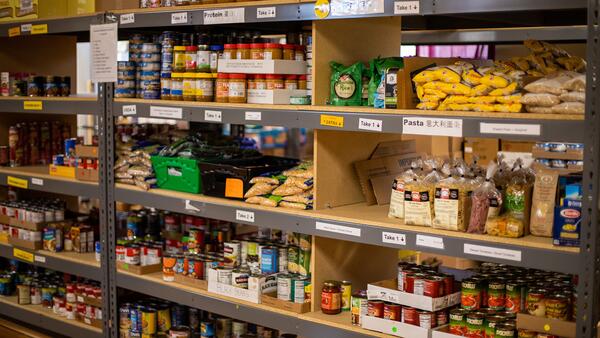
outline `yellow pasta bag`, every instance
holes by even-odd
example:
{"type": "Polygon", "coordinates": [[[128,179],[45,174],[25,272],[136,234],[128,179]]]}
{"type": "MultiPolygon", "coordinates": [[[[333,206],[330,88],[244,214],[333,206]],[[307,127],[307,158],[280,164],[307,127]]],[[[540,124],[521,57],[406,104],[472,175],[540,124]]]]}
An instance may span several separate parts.
{"type": "Polygon", "coordinates": [[[418,109],[425,110],[435,110],[438,106],[438,101],[434,102],[422,102],[418,104],[417,104],[416,108],[418,109]]]}
{"type": "Polygon", "coordinates": [[[518,103],[515,103],[511,104],[495,104],[494,107],[494,111],[499,112],[518,113],[520,112],[522,108],[522,104],[518,103]]]}
{"type": "Polygon", "coordinates": [[[498,88],[493,90],[488,94],[491,96],[505,96],[513,94],[517,89],[518,85],[515,81],[507,86],[502,88],[498,88]]]}
{"type": "Polygon", "coordinates": [[[430,68],[423,71],[414,76],[412,80],[416,83],[420,84],[438,80],[440,79],[439,75],[436,71],[438,67],[434,67],[436,68],[430,68]]]}
{"type": "Polygon", "coordinates": [[[448,110],[455,111],[468,111],[472,110],[472,104],[448,104],[448,110]]]}
{"type": "Polygon", "coordinates": [[[451,84],[448,84],[442,88],[440,89],[444,92],[448,94],[457,95],[469,95],[471,92],[471,87],[465,84],[461,83],[455,83],[451,84]]]}
{"type": "Polygon", "coordinates": [[[435,72],[438,77],[438,79],[446,83],[460,83],[461,79],[461,70],[462,68],[458,66],[448,66],[444,67],[441,67],[435,71],[435,72]]]}
{"type": "Polygon", "coordinates": [[[448,84],[438,81],[431,81],[433,82],[428,82],[423,84],[423,89],[429,89],[442,90],[442,88],[448,86],[448,84]]]}
{"type": "Polygon", "coordinates": [[[514,63],[515,63],[518,68],[523,71],[526,71],[530,69],[530,65],[526,58],[520,57],[514,57],[510,60],[514,63]]]}
{"type": "Polygon", "coordinates": [[[488,73],[481,78],[481,83],[489,86],[495,88],[503,88],[509,85],[509,80],[505,77],[501,75],[499,74],[501,73],[488,73]]]}
{"type": "Polygon", "coordinates": [[[437,96],[433,95],[423,95],[421,102],[437,102],[441,99],[437,96]]]}
{"type": "Polygon", "coordinates": [[[459,95],[451,95],[447,97],[443,102],[445,105],[454,104],[464,104],[469,103],[469,98],[465,96],[459,95]]]}
{"type": "Polygon", "coordinates": [[[447,105],[443,102],[442,103],[441,102],[437,108],[437,110],[441,111],[445,111],[449,110],[447,105]]]}
{"type": "Polygon", "coordinates": [[[424,90],[424,94],[429,95],[433,95],[438,97],[441,99],[446,98],[447,96],[447,94],[440,90],[434,89],[422,89],[424,90]]]}
{"type": "Polygon", "coordinates": [[[469,96],[483,96],[488,95],[488,93],[492,90],[489,86],[484,84],[480,84],[472,88],[469,94],[469,96]]]}
{"type": "Polygon", "coordinates": [[[476,86],[480,84],[482,75],[474,69],[470,69],[468,70],[464,70],[462,74],[462,80],[466,83],[472,86],[476,86]]]}
{"type": "Polygon", "coordinates": [[[495,107],[495,105],[493,104],[480,103],[476,104],[472,104],[472,107],[471,107],[473,111],[482,112],[493,112],[495,107]]]}
{"type": "Polygon", "coordinates": [[[469,97],[468,99],[468,103],[479,104],[492,104],[496,102],[496,98],[492,96],[475,96],[473,97],[469,97]]]}
{"type": "Polygon", "coordinates": [[[520,93],[517,94],[504,96],[497,96],[495,97],[496,101],[497,102],[501,104],[507,104],[520,103],[520,98],[521,100],[522,94],[520,93]]]}
{"type": "Polygon", "coordinates": [[[417,85],[416,88],[416,94],[419,100],[421,100],[424,94],[425,89],[421,85],[417,85]]]}

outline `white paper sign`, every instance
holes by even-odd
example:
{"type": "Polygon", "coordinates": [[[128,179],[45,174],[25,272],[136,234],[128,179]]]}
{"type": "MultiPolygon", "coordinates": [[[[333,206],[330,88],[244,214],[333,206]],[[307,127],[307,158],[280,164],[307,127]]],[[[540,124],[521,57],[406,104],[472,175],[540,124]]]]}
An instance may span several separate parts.
{"type": "Polygon", "coordinates": [[[358,129],[364,130],[375,131],[381,132],[383,124],[382,120],[370,119],[364,118],[360,118],[359,121],[358,129]]]}
{"type": "Polygon", "coordinates": [[[182,108],[172,107],[151,106],[150,109],[150,116],[153,117],[166,118],[181,119],[182,117],[182,108]]]}
{"type": "Polygon", "coordinates": [[[330,11],[332,16],[341,16],[356,15],[373,14],[384,13],[384,0],[332,0],[330,3],[330,11]]]}
{"type": "Polygon", "coordinates": [[[439,237],[430,236],[418,234],[416,236],[416,245],[438,249],[444,249],[444,245],[443,238],[439,237]]]}
{"type": "Polygon", "coordinates": [[[245,112],[245,120],[252,121],[261,121],[261,112],[245,112]]]}
{"type": "Polygon", "coordinates": [[[107,82],[117,82],[117,46],[118,36],[117,31],[118,27],[118,23],[109,23],[111,24],[91,25],[90,28],[91,61],[91,78],[94,83],[107,82]]]}
{"type": "Polygon", "coordinates": [[[382,232],[382,242],[385,243],[395,244],[402,245],[406,245],[406,238],[405,234],[396,233],[388,232],[382,232]]]}
{"type": "Polygon", "coordinates": [[[260,7],[262,8],[257,8],[257,19],[271,18],[275,18],[276,16],[276,7],[260,7]]]}
{"type": "Polygon", "coordinates": [[[31,32],[32,26],[32,24],[25,24],[21,25],[21,33],[31,32]]]}
{"type": "Polygon", "coordinates": [[[526,135],[541,136],[541,126],[538,124],[513,124],[493,123],[489,123],[481,122],[480,125],[480,133],[485,134],[497,134],[520,135],[526,135]]]}
{"type": "Polygon", "coordinates": [[[180,12],[176,13],[172,13],[171,16],[171,24],[187,24],[188,22],[188,13],[186,12],[180,12]]]}
{"type": "Polygon", "coordinates": [[[403,134],[438,136],[463,137],[462,136],[463,119],[457,119],[437,118],[429,117],[403,117],[403,134]]]}
{"type": "Polygon", "coordinates": [[[418,1],[396,1],[394,4],[394,14],[398,15],[402,15],[419,14],[420,10],[420,2],[418,1]]]}
{"type": "Polygon", "coordinates": [[[522,258],[522,253],[518,250],[512,250],[493,247],[477,245],[469,244],[464,244],[464,254],[470,254],[480,256],[495,258],[520,262],[522,258]]]}
{"type": "Polygon", "coordinates": [[[44,184],[44,183],[43,179],[37,178],[31,178],[31,181],[32,185],[36,185],[43,186],[44,184]]]}
{"type": "Polygon", "coordinates": [[[222,115],[221,111],[207,110],[205,110],[205,121],[220,122],[222,121],[222,115]]]}
{"type": "Polygon", "coordinates": [[[245,23],[245,8],[242,7],[238,8],[233,8],[214,10],[209,10],[203,12],[204,25],[217,24],[240,23],[245,23]]]}
{"type": "Polygon", "coordinates": [[[47,257],[43,256],[34,255],[34,261],[41,263],[46,263],[46,258],[47,257]]]}
{"type": "Polygon", "coordinates": [[[131,115],[136,115],[136,105],[125,105],[123,106],[122,107],[122,115],[126,116],[131,115]]]}
{"type": "Polygon", "coordinates": [[[316,229],[318,230],[332,232],[347,235],[359,237],[361,236],[361,229],[357,228],[339,225],[322,222],[317,221],[316,224],[316,229]]]}
{"type": "Polygon", "coordinates": [[[135,23],[135,15],[134,13],[130,13],[128,14],[124,14],[120,16],[120,24],[123,25],[127,24],[131,24],[135,23]]]}
{"type": "Polygon", "coordinates": [[[247,222],[254,223],[255,219],[255,217],[254,212],[250,211],[238,210],[236,210],[236,220],[244,222],[247,222]]]}

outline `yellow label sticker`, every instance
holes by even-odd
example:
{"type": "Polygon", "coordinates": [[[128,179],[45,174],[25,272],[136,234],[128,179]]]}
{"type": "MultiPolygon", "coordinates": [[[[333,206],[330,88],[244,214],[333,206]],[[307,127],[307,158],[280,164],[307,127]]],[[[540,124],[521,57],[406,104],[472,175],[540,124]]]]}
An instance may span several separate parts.
{"type": "Polygon", "coordinates": [[[24,101],[23,103],[25,111],[26,110],[41,110],[43,109],[43,105],[42,101],[24,101]]]}
{"type": "Polygon", "coordinates": [[[11,176],[8,176],[7,179],[7,185],[19,188],[27,189],[28,187],[28,181],[25,179],[23,179],[11,176]]]}
{"type": "Polygon", "coordinates": [[[343,128],[344,126],[344,117],[342,116],[338,116],[328,115],[322,114],[320,117],[320,124],[324,126],[330,126],[334,127],[343,128]]]}
{"type": "Polygon", "coordinates": [[[330,12],[330,4],[329,0],[317,0],[314,6],[314,12],[317,17],[321,19],[323,19],[329,16],[330,12]]]}
{"type": "Polygon", "coordinates": [[[549,324],[545,324],[544,327],[543,327],[546,332],[550,331],[551,328],[549,324]]]}
{"type": "Polygon", "coordinates": [[[17,27],[13,27],[8,29],[8,36],[11,37],[19,36],[20,34],[20,28],[18,25],[17,27]]]}
{"type": "Polygon", "coordinates": [[[34,262],[34,254],[17,248],[13,248],[13,256],[18,259],[32,263],[34,262]]]}
{"type": "Polygon", "coordinates": [[[36,25],[32,25],[31,29],[31,33],[32,35],[37,34],[47,34],[48,32],[48,25],[46,24],[40,24],[36,25]]]}

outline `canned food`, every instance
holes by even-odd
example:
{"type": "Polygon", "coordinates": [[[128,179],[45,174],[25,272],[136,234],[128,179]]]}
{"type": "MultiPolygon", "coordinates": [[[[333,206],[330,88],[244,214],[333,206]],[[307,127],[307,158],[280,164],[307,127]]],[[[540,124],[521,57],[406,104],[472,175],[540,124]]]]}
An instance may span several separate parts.
{"type": "Polygon", "coordinates": [[[189,327],[183,326],[178,326],[176,327],[172,327],[169,331],[169,338],[189,338],[191,337],[191,333],[189,327]]]}
{"type": "Polygon", "coordinates": [[[279,251],[278,256],[278,268],[279,272],[284,272],[288,271],[288,247],[286,246],[282,246],[277,250],[279,251]]]}
{"type": "Polygon", "coordinates": [[[408,324],[415,325],[419,326],[419,315],[416,308],[408,307],[403,305],[402,310],[402,322],[408,324]]]}
{"type": "Polygon", "coordinates": [[[510,281],[506,283],[506,291],[505,306],[505,310],[513,313],[517,313],[521,312],[522,306],[524,299],[523,295],[525,289],[524,284],[519,281],[510,281]]]}
{"type": "Polygon", "coordinates": [[[200,329],[201,323],[201,315],[200,310],[199,310],[195,308],[189,308],[188,311],[188,320],[189,326],[191,331],[197,331],[200,329]]]}
{"type": "Polygon", "coordinates": [[[496,326],[506,320],[503,316],[493,315],[491,316],[486,316],[484,320],[485,332],[485,337],[488,338],[494,338],[496,326]]]}
{"type": "Polygon", "coordinates": [[[248,288],[248,282],[249,276],[250,274],[248,269],[237,269],[232,271],[232,286],[233,286],[246,289],[248,288]]]}
{"type": "Polygon", "coordinates": [[[230,318],[220,317],[216,319],[216,336],[217,338],[222,337],[231,337],[232,319],[230,318]]]}
{"type": "Polygon", "coordinates": [[[171,316],[169,308],[169,306],[165,304],[164,305],[160,305],[157,309],[157,329],[159,333],[165,333],[171,329],[171,316]]]}
{"type": "Polygon", "coordinates": [[[517,331],[515,325],[503,323],[502,324],[498,324],[495,328],[494,338],[512,338],[516,337],[516,335],[517,331]]]}
{"type": "Polygon", "coordinates": [[[447,310],[440,310],[435,313],[436,323],[437,326],[447,325],[449,320],[448,319],[448,314],[447,310]]]}
{"type": "Polygon", "coordinates": [[[465,336],[475,338],[485,338],[485,326],[484,320],[485,316],[480,313],[467,313],[466,316],[466,331],[465,336]]]}
{"type": "Polygon", "coordinates": [[[383,318],[385,319],[395,321],[400,321],[401,319],[401,305],[387,302],[384,303],[383,318]]]}
{"type": "Polygon", "coordinates": [[[476,310],[480,308],[481,304],[482,294],[480,286],[477,280],[473,279],[467,279],[462,281],[461,286],[462,286],[461,295],[461,304],[462,308],[469,310],[476,310]]]}
{"type": "Polygon", "coordinates": [[[526,299],[526,306],[528,314],[540,317],[546,317],[545,303],[544,299],[545,299],[546,290],[537,288],[529,288],[526,299]]]}
{"type": "Polygon", "coordinates": [[[213,337],[215,334],[215,330],[214,325],[212,321],[202,321],[200,327],[200,333],[202,337],[213,337]]]}
{"type": "Polygon", "coordinates": [[[380,300],[368,300],[368,315],[371,316],[381,318],[383,317],[384,306],[384,302],[380,300]]]}
{"type": "Polygon", "coordinates": [[[293,300],[292,295],[292,276],[288,274],[281,274],[277,276],[277,298],[286,301],[291,301],[293,300]]]}
{"type": "Polygon", "coordinates": [[[292,298],[295,303],[303,303],[307,300],[305,290],[306,286],[310,284],[310,280],[308,277],[298,276],[294,276],[292,279],[292,298]]]}
{"type": "Polygon", "coordinates": [[[241,246],[241,242],[237,241],[233,241],[229,242],[225,242],[223,247],[224,257],[227,261],[226,262],[226,266],[235,267],[239,266],[241,262],[240,258],[241,246]]]}
{"type": "Polygon", "coordinates": [[[352,282],[348,281],[343,281],[341,282],[342,292],[341,302],[342,304],[342,311],[350,311],[351,307],[352,282]]]}
{"type": "Polygon", "coordinates": [[[158,333],[157,332],[157,313],[156,309],[150,308],[146,308],[141,311],[142,327],[142,333],[150,335],[158,333]]]}
{"type": "Polygon", "coordinates": [[[224,267],[219,267],[216,269],[217,273],[217,281],[222,284],[231,285],[232,285],[232,271],[234,271],[230,268],[224,267]]]}
{"type": "Polygon", "coordinates": [[[231,324],[231,337],[234,338],[242,338],[243,335],[246,334],[247,330],[247,324],[248,323],[239,321],[233,320],[231,324]]]}
{"type": "Polygon", "coordinates": [[[352,324],[357,326],[361,326],[362,321],[361,317],[364,315],[368,315],[368,302],[367,298],[366,291],[363,290],[356,292],[352,295],[351,302],[351,312],[352,324]]]}
{"type": "Polygon", "coordinates": [[[418,310],[420,311],[417,311],[418,314],[419,326],[423,328],[430,329],[436,327],[435,316],[433,312],[418,310]]]}
{"type": "Polygon", "coordinates": [[[549,296],[544,299],[545,307],[545,316],[548,318],[563,320],[568,320],[570,298],[563,294],[555,294],[550,296],[549,296]]]}
{"type": "Polygon", "coordinates": [[[500,280],[493,280],[488,283],[487,300],[488,307],[493,310],[504,310],[505,306],[506,290],[506,285],[504,281],[500,280]]]}

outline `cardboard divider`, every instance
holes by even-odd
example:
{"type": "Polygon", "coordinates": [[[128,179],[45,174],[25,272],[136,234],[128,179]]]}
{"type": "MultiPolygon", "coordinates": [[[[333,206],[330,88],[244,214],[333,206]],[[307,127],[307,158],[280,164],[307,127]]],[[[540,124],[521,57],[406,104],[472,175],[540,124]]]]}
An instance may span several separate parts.
{"type": "Polygon", "coordinates": [[[527,314],[519,313],[517,316],[517,328],[558,336],[568,338],[575,338],[577,333],[576,326],[576,322],[566,321],[555,319],[546,318],[534,316],[527,314]]]}
{"type": "Polygon", "coordinates": [[[117,268],[121,270],[129,272],[140,275],[148,274],[162,271],[162,264],[146,265],[147,266],[136,265],[120,262],[116,262],[117,264],[117,268]]]}
{"type": "Polygon", "coordinates": [[[21,228],[33,231],[42,231],[43,229],[47,224],[46,222],[35,223],[21,220],[18,219],[13,217],[9,217],[5,215],[0,215],[0,223],[5,224],[7,224],[11,226],[15,226],[21,228]]]}
{"type": "Polygon", "coordinates": [[[178,283],[189,286],[195,287],[202,290],[208,290],[208,281],[206,280],[199,279],[193,278],[179,274],[175,274],[175,282],[178,283]]]}
{"type": "Polygon", "coordinates": [[[462,338],[463,336],[456,335],[449,333],[449,325],[444,325],[446,326],[439,327],[435,329],[431,332],[431,338],[462,338]]]}
{"type": "Polygon", "coordinates": [[[270,293],[268,294],[263,294],[261,297],[261,303],[272,307],[296,313],[304,313],[309,312],[311,308],[311,302],[299,303],[295,303],[295,302],[278,299],[276,293],[270,293]]]}
{"type": "Polygon", "coordinates": [[[77,302],[81,303],[85,303],[85,304],[101,308],[102,306],[102,299],[100,299],[79,294],[76,294],[76,298],[77,302]]]}
{"type": "Polygon", "coordinates": [[[31,241],[19,239],[20,238],[9,237],[8,242],[12,245],[16,247],[21,248],[33,250],[41,250],[43,246],[43,244],[42,240],[36,241],[31,241]]]}
{"type": "Polygon", "coordinates": [[[445,296],[434,298],[426,296],[403,292],[396,289],[397,279],[392,279],[369,284],[367,288],[367,293],[369,300],[380,300],[412,307],[422,310],[431,311],[429,312],[437,311],[459,304],[461,300],[461,293],[458,292],[445,296]]]}
{"type": "Polygon", "coordinates": [[[253,303],[260,304],[261,302],[261,297],[262,293],[260,289],[245,289],[217,282],[217,271],[213,269],[208,269],[208,291],[216,294],[241,300],[253,303]]]}
{"type": "Polygon", "coordinates": [[[256,74],[285,74],[302,75],[306,74],[306,61],[286,60],[264,60],[242,59],[220,59],[218,65],[218,73],[233,73],[256,74]]]}
{"type": "Polygon", "coordinates": [[[389,320],[371,316],[363,315],[362,318],[362,328],[387,334],[400,337],[421,338],[430,338],[432,329],[426,329],[419,326],[408,324],[402,322],[389,320]]]}

